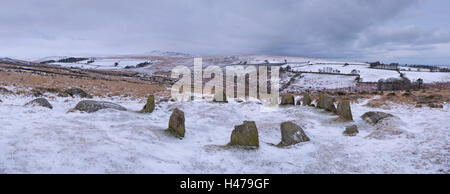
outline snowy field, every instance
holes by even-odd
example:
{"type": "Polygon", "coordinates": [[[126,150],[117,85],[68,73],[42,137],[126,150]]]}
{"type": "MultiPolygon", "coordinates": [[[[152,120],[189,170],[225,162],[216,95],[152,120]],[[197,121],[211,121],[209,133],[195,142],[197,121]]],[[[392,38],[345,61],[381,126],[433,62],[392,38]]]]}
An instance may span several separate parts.
{"type": "MultiPolygon", "coordinates": [[[[355,122],[361,132],[356,137],[347,137],[342,134],[344,127],[352,123],[334,123],[335,116],[310,107],[297,106],[281,107],[272,112],[260,112],[263,105],[256,103],[236,103],[220,104],[204,102],[167,103],[159,104],[156,111],[151,114],[141,114],[131,111],[123,112],[111,110],[105,110],[90,114],[77,112],[65,113],[81,99],[55,97],[49,101],[53,104],[53,110],[40,107],[23,107],[24,104],[34,98],[21,96],[0,96],[0,146],[0,173],[450,173],[449,151],[450,119],[449,105],[445,105],[444,109],[414,108],[403,106],[393,106],[391,110],[380,110],[398,116],[396,128],[404,132],[399,135],[389,135],[380,139],[366,137],[376,130],[358,117],[367,111],[379,110],[362,106],[365,102],[352,105],[355,122]],[[240,124],[245,120],[255,120],[259,131],[260,146],[258,150],[225,149],[220,146],[228,143],[234,126],[240,124]],[[303,127],[311,141],[299,144],[283,149],[268,144],[280,142],[280,122],[293,121],[303,127]],[[182,140],[167,136],[163,131],[167,126],[171,112],[176,106],[184,111],[186,116],[186,137],[182,140]]],[[[131,110],[140,110],[145,103],[123,99],[96,99],[115,102],[131,110]]]]}
{"type": "Polygon", "coordinates": [[[62,62],[51,63],[51,64],[60,66],[65,67],[73,68],[92,69],[112,70],[117,69],[123,69],[128,66],[129,67],[136,67],[138,64],[147,62],[149,63],[153,63],[156,61],[150,60],[135,59],[127,58],[124,58],[120,59],[97,59],[93,62],[91,63],[87,63],[88,60],[78,62],[74,63],[60,63],[62,62]]]}
{"type": "Polygon", "coordinates": [[[420,78],[423,79],[425,83],[440,82],[450,82],[450,73],[448,72],[422,72],[406,71],[401,72],[404,73],[406,77],[410,79],[411,80],[416,80],[420,78]]]}
{"type": "Polygon", "coordinates": [[[399,78],[400,74],[398,72],[389,70],[375,69],[369,68],[369,65],[349,65],[345,66],[341,64],[335,65],[337,64],[315,64],[313,65],[303,65],[297,66],[293,65],[291,66],[293,70],[299,71],[314,72],[319,72],[319,69],[323,69],[327,67],[332,67],[330,68],[338,70],[341,72],[339,73],[347,74],[351,74],[352,71],[355,70],[359,71],[360,76],[364,82],[376,82],[380,79],[385,79],[393,77],[394,78],[399,78]]]}
{"type": "Polygon", "coordinates": [[[347,88],[356,86],[356,76],[334,75],[324,74],[320,74],[304,73],[299,77],[294,80],[283,92],[303,92],[308,90],[310,91],[314,91],[326,89],[347,88]]]}

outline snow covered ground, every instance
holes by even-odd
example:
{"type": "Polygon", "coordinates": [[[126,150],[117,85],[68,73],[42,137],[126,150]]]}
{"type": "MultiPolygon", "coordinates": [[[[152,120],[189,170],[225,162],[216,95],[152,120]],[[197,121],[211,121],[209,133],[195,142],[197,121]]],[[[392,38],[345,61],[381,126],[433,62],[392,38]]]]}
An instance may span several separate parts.
{"type": "Polygon", "coordinates": [[[424,72],[406,71],[401,72],[404,73],[406,77],[410,79],[411,80],[416,80],[420,78],[424,80],[425,83],[440,82],[450,82],[450,73],[448,72],[424,72]]]}
{"type": "MultiPolygon", "coordinates": [[[[247,65],[262,64],[266,63],[278,65],[282,63],[288,63],[283,67],[290,66],[294,71],[317,72],[326,68],[331,68],[339,71],[343,74],[351,74],[353,70],[356,70],[363,82],[376,82],[381,79],[394,78],[399,78],[400,74],[394,70],[373,69],[369,68],[369,64],[361,62],[342,61],[312,58],[281,56],[259,55],[226,55],[222,56],[203,56],[203,67],[214,65],[224,68],[231,65],[247,65]]],[[[134,67],[141,63],[148,62],[152,63],[148,67],[132,69],[128,70],[151,75],[156,72],[169,72],[177,66],[184,66],[193,68],[193,59],[194,55],[172,52],[153,51],[142,55],[130,55],[106,57],[90,57],[96,60],[92,63],[87,64],[87,60],[74,63],[50,63],[65,67],[89,69],[122,70],[127,66],[134,67]],[[114,63],[118,63],[117,67],[114,63]]],[[[450,73],[430,72],[423,69],[419,72],[417,68],[411,68],[411,71],[401,71],[409,78],[414,81],[419,78],[423,79],[425,83],[440,82],[450,82],[450,73]]],[[[51,60],[59,60],[69,57],[46,57],[33,62],[39,62],[51,60]]],[[[406,67],[400,67],[401,70],[409,70],[410,68],[406,67]]]]}
{"type": "Polygon", "coordinates": [[[147,62],[148,63],[153,63],[157,62],[152,60],[138,59],[126,58],[122,58],[120,59],[97,59],[93,62],[91,63],[87,63],[88,60],[78,62],[74,63],[60,63],[62,62],[51,63],[51,64],[60,66],[65,67],[73,68],[92,69],[114,70],[115,69],[123,69],[126,67],[136,67],[136,65],[147,62]]]}
{"type": "Polygon", "coordinates": [[[364,82],[376,82],[380,79],[385,79],[393,77],[394,78],[399,78],[400,74],[398,72],[390,70],[375,69],[369,68],[369,65],[349,65],[345,66],[341,64],[315,64],[313,65],[301,65],[297,66],[293,65],[291,66],[293,70],[299,71],[314,72],[319,72],[319,69],[323,69],[327,67],[332,67],[330,68],[338,70],[341,72],[339,73],[347,74],[351,74],[353,70],[357,70],[359,72],[360,76],[364,82]]]}
{"type": "MultiPolygon", "coordinates": [[[[262,105],[258,103],[241,103],[231,102],[226,104],[203,102],[170,102],[159,104],[156,111],[150,114],[141,114],[131,111],[123,112],[111,110],[105,110],[90,114],[77,112],[65,113],[82,99],[56,97],[48,101],[54,105],[52,110],[40,107],[23,107],[25,103],[34,98],[23,96],[0,96],[0,145],[0,173],[450,173],[449,150],[450,123],[447,121],[450,116],[449,106],[445,104],[444,109],[414,108],[398,105],[389,110],[380,110],[397,115],[399,127],[404,133],[381,139],[366,138],[375,129],[359,118],[364,112],[378,110],[373,108],[362,106],[365,102],[351,105],[355,121],[361,133],[354,137],[347,137],[342,134],[344,127],[352,123],[337,123],[332,120],[337,117],[314,108],[300,106],[282,107],[272,112],[261,112],[262,105]],[[228,143],[234,126],[240,124],[245,120],[255,120],[259,131],[260,146],[258,150],[226,149],[219,147],[228,143]],[[303,128],[312,141],[299,144],[283,149],[268,145],[280,141],[280,122],[293,121],[303,128]],[[163,131],[167,126],[171,112],[176,106],[185,112],[187,132],[185,138],[181,140],[167,136],[163,131]]],[[[126,99],[96,99],[111,101],[122,105],[131,110],[140,110],[144,104],[145,99],[139,102],[126,99]]]]}
{"type": "Polygon", "coordinates": [[[322,74],[304,73],[293,81],[283,92],[297,92],[312,91],[316,91],[326,89],[347,88],[356,86],[356,76],[334,75],[326,74],[322,74]]]}

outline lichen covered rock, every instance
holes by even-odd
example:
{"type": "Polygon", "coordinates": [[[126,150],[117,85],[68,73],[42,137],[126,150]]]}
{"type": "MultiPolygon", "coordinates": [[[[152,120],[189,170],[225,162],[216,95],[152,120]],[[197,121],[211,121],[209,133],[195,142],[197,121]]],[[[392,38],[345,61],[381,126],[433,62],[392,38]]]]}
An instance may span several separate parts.
{"type": "Polygon", "coordinates": [[[285,95],[281,95],[281,100],[280,105],[295,105],[295,99],[293,95],[289,94],[283,94],[285,95]]]}
{"type": "Polygon", "coordinates": [[[177,108],[175,108],[175,109],[172,114],[171,114],[167,131],[168,133],[173,135],[179,138],[184,138],[185,134],[185,119],[184,112],[180,110],[177,108]]]}
{"type": "Polygon", "coordinates": [[[351,110],[350,105],[350,101],[348,100],[343,100],[338,103],[338,104],[336,112],[339,116],[339,119],[342,121],[352,121],[353,119],[351,110]]]}
{"type": "Polygon", "coordinates": [[[349,136],[354,136],[359,133],[358,129],[356,125],[349,125],[351,126],[347,126],[344,132],[343,131],[344,135],[349,136]]]}
{"type": "Polygon", "coordinates": [[[311,106],[312,101],[311,97],[308,93],[304,95],[302,105],[305,106],[311,106]]]}
{"type": "Polygon", "coordinates": [[[227,145],[232,146],[243,146],[253,148],[255,148],[259,147],[259,141],[258,132],[255,121],[243,121],[245,122],[241,125],[237,125],[233,131],[231,135],[231,139],[229,144],[227,145]]]}
{"type": "Polygon", "coordinates": [[[335,100],[333,97],[326,96],[328,97],[325,98],[324,107],[325,111],[331,112],[335,113],[336,112],[336,108],[334,104],[335,100]]]}
{"type": "Polygon", "coordinates": [[[288,146],[296,144],[302,142],[310,141],[309,137],[307,136],[301,127],[291,122],[284,122],[282,123],[281,124],[281,135],[282,139],[278,146],[282,147],[284,146],[288,146]]]}
{"type": "Polygon", "coordinates": [[[152,113],[155,109],[155,102],[154,95],[150,95],[147,100],[147,103],[146,104],[140,112],[143,113],[152,113]]]}
{"type": "Polygon", "coordinates": [[[322,109],[326,108],[325,107],[325,101],[327,97],[327,95],[323,93],[320,93],[319,96],[319,98],[317,102],[317,106],[315,107],[322,109]]]}

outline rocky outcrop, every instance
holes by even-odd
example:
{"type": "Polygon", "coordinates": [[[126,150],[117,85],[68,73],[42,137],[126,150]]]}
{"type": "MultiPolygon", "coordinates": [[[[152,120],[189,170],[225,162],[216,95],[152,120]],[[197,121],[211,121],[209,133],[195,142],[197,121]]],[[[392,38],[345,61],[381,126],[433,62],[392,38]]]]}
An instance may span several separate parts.
{"type": "Polygon", "coordinates": [[[352,121],[353,119],[351,110],[350,105],[350,101],[348,100],[343,100],[338,103],[338,104],[336,112],[339,116],[339,120],[344,121],[352,121]]]}
{"type": "Polygon", "coordinates": [[[256,148],[259,147],[259,141],[258,132],[255,121],[243,121],[245,122],[241,125],[236,126],[231,135],[231,139],[228,145],[231,146],[243,146],[252,148],[256,148]]]}
{"type": "Polygon", "coordinates": [[[310,141],[309,137],[307,136],[301,127],[291,122],[284,122],[282,123],[281,124],[281,135],[282,139],[278,146],[282,147],[296,144],[302,142],[310,141]]]}
{"type": "Polygon", "coordinates": [[[303,106],[311,106],[312,101],[311,97],[308,93],[304,95],[302,103],[303,106]]]}
{"type": "Polygon", "coordinates": [[[177,108],[175,108],[172,114],[171,114],[168,126],[167,132],[172,135],[181,139],[184,138],[185,134],[185,119],[184,112],[180,110],[177,108]]]}
{"type": "Polygon", "coordinates": [[[376,124],[382,120],[386,118],[393,117],[395,117],[391,114],[382,112],[374,111],[364,113],[361,117],[362,119],[371,124],[376,124]]]}
{"type": "Polygon", "coordinates": [[[146,104],[140,112],[143,113],[152,113],[155,109],[155,102],[154,95],[150,95],[147,100],[147,103],[146,104]]]}
{"type": "Polygon", "coordinates": [[[359,132],[357,126],[358,125],[349,125],[351,126],[347,126],[344,132],[343,131],[344,135],[349,136],[356,136],[359,132]]]}
{"type": "Polygon", "coordinates": [[[76,105],[77,106],[69,111],[70,112],[78,110],[78,111],[90,113],[98,111],[104,109],[113,109],[121,111],[126,111],[127,109],[119,105],[113,103],[102,101],[97,101],[87,100],[83,100],[85,101],[81,101],[76,105]]]}
{"type": "Polygon", "coordinates": [[[53,109],[53,106],[44,98],[38,98],[36,99],[31,101],[25,104],[25,106],[29,106],[34,105],[45,107],[51,109],[53,109]]]}
{"type": "Polygon", "coordinates": [[[281,105],[295,105],[295,99],[293,95],[289,94],[285,94],[280,96],[281,98],[280,106],[281,105]]]}

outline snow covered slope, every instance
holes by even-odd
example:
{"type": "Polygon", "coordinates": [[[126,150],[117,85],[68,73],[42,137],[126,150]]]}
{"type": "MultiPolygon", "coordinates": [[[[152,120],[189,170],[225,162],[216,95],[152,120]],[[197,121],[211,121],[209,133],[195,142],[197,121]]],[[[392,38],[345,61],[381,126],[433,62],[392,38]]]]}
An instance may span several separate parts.
{"type": "MultiPolygon", "coordinates": [[[[0,173],[450,173],[450,167],[448,143],[450,135],[450,125],[447,120],[450,116],[449,106],[445,105],[443,110],[425,108],[413,109],[403,106],[394,106],[390,111],[382,110],[400,117],[398,122],[403,134],[390,136],[384,139],[373,139],[365,136],[376,130],[358,118],[363,112],[377,110],[363,106],[364,102],[352,105],[353,115],[361,133],[354,137],[346,137],[342,133],[347,124],[334,122],[335,116],[310,107],[297,106],[280,108],[273,112],[260,112],[263,105],[256,103],[241,103],[231,102],[227,104],[200,102],[177,103],[173,102],[158,104],[156,111],[151,114],[139,114],[133,111],[125,112],[106,110],[90,114],[77,112],[65,113],[81,99],[55,97],[49,101],[53,104],[54,110],[38,107],[23,107],[32,97],[0,95],[3,102],[0,102],[0,173]],[[219,146],[227,144],[234,126],[240,124],[245,120],[255,120],[257,125],[261,144],[258,150],[224,149],[219,146]],[[280,122],[293,121],[303,127],[311,141],[281,149],[268,144],[280,142],[280,122]],[[167,126],[171,112],[176,107],[185,111],[187,128],[186,137],[182,140],[167,136],[163,131],[167,126]]],[[[144,104],[144,99],[140,102],[127,99],[96,99],[116,102],[131,110],[140,110],[144,104]]]]}

